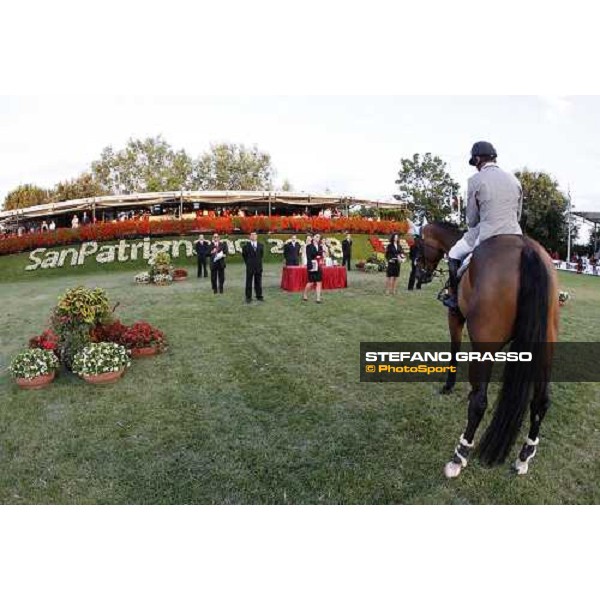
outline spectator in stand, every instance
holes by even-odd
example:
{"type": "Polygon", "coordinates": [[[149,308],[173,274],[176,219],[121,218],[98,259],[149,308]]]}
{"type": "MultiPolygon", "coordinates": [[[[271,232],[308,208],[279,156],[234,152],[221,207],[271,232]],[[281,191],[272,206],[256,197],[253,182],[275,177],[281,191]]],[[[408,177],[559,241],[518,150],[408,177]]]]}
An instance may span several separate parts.
{"type": "Polygon", "coordinates": [[[74,215],[71,222],[71,227],[74,229],[79,228],[79,219],[76,213],[74,215]]]}
{"type": "Polygon", "coordinates": [[[41,232],[47,232],[48,230],[48,225],[46,221],[44,220],[43,219],[41,226],[41,232]]]}
{"type": "Polygon", "coordinates": [[[324,218],[329,219],[331,219],[332,215],[332,212],[330,208],[326,208],[323,214],[324,218]]]}
{"type": "Polygon", "coordinates": [[[88,216],[86,211],[84,211],[82,218],[82,223],[84,226],[89,225],[90,221],[89,216],[88,216]]]}
{"type": "Polygon", "coordinates": [[[308,302],[308,292],[312,289],[316,289],[316,302],[321,304],[322,276],[323,254],[323,247],[321,244],[321,237],[318,233],[312,239],[312,243],[306,247],[306,251],[308,278],[308,283],[306,284],[303,296],[303,301],[308,302]]]}
{"type": "Polygon", "coordinates": [[[50,231],[54,231],[56,228],[56,224],[54,220],[51,220],[49,225],[48,227],[50,231]]]}

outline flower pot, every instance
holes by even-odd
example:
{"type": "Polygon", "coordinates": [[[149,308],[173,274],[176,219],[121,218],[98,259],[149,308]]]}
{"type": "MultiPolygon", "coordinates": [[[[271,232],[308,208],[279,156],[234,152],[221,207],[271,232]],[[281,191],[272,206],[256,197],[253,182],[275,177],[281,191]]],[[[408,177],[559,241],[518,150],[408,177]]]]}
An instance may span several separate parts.
{"type": "Polygon", "coordinates": [[[178,282],[187,280],[188,277],[186,276],[174,276],[172,280],[174,282],[178,282]]]}
{"type": "Polygon", "coordinates": [[[126,369],[120,369],[122,370],[108,372],[96,375],[84,375],[82,376],[85,381],[89,383],[98,384],[106,384],[111,383],[119,379],[124,373],[126,369]]]}
{"type": "Polygon", "coordinates": [[[149,346],[151,347],[131,348],[131,355],[133,358],[153,356],[159,353],[159,348],[155,346],[149,346]]]}
{"type": "Polygon", "coordinates": [[[55,372],[53,372],[48,374],[42,375],[32,378],[16,378],[16,382],[21,388],[26,389],[37,389],[42,388],[47,386],[54,380],[55,376],[55,372]]]}

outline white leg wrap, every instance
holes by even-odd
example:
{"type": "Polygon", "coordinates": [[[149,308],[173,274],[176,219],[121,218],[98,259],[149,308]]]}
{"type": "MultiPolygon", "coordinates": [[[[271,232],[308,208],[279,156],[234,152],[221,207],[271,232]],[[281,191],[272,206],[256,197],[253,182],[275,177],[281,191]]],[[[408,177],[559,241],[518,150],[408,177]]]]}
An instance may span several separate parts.
{"type": "Polygon", "coordinates": [[[518,475],[523,475],[527,474],[529,466],[529,462],[533,459],[536,454],[537,450],[537,446],[539,443],[539,437],[534,441],[527,437],[525,441],[526,445],[534,448],[533,452],[527,457],[525,461],[522,461],[519,456],[517,458],[515,462],[514,467],[518,475]]]}
{"type": "Polygon", "coordinates": [[[468,448],[473,448],[474,446],[474,442],[469,443],[464,437],[462,434],[459,441],[460,445],[464,446],[468,448]]]}

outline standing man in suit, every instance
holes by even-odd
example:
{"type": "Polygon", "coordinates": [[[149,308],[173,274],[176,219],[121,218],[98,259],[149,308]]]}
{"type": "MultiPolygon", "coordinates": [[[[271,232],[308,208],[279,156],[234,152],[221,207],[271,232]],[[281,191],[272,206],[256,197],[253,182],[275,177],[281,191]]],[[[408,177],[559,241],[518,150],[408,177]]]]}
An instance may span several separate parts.
{"type": "Polygon", "coordinates": [[[290,241],[287,242],[284,246],[284,257],[286,266],[299,266],[299,261],[301,246],[297,239],[296,235],[293,235],[290,241]]]}
{"type": "Polygon", "coordinates": [[[210,247],[209,243],[205,240],[203,235],[201,233],[195,243],[195,246],[197,257],[198,264],[197,277],[208,277],[207,259],[210,251],[210,247]]]}
{"type": "Polygon", "coordinates": [[[219,234],[215,233],[211,244],[209,250],[211,277],[211,283],[214,294],[217,294],[217,290],[222,295],[224,286],[226,265],[225,258],[227,254],[227,247],[226,243],[220,241],[219,234]]]}
{"type": "Polygon", "coordinates": [[[256,232],[252,232],[248,243],[244,244],[242,251],[242,255],[246,266],[246,284],[245,289],[246,303],[250,303],[252,299],[252,285],[254,285],[256,300],[263,301],[262,282],[264,245],[258,242],[256,232]]]}
{"type": "Polygon", "coordinates": [[[351,235],[348,233],[345,240],[342,241],[342,247],[343,259],[342,266],[347,265],[348,271],[351,270],[351,261],[352,247],[353,241],[352,243],[351,235]]]}

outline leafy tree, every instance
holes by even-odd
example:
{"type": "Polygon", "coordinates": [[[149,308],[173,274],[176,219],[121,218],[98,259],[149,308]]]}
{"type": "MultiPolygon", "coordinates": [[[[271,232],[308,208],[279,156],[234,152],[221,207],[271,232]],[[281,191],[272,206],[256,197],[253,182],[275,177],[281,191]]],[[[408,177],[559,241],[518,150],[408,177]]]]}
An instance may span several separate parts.
{"type": "Polygon", "coordinates": [[[109,146],[102,151],[100,160],[92,162],[92,172],[99,183],[111,193],[153,192],[192,189],[194,184],[194,162],[184,150],[176,151],[160,136],[143,139],[130,139],[125,148],[116,152],[109,146]]]}
{"type": "MultiPolygon", "coordinates": [[[[523,211],[521,223],[524,233],[536,240],[550,251],[558,251],[563,255],[566,251],[568,236],[568,197],[559,190],[558,183],[552,176],[544,172],[534,172],[526,169],[515,174],[521,183],[523,190],[523,211]]],[[[571,225],[572,240],[577,239],[577,227],[573,221],[571,225]]]]}
{"type": "Polygon", "coordinates": [[[282,191],[286,192],[290,192],[294,191],[291,182],[286,178],[283,183],[281,189],[282,191]]]}
{"type": "Polygon", "coordinates": [[[211,150],[200,157],[197,164],[195,180],[197,187],[201,189],[230,190],[267,190],[272,189],[272,178],[274,174],[269,153],[259,151],[257,147],[247,148],[243,145],[229,144],[222,143],[211,146],[211,150]]]}
{"type": "Polygon", "coordinates": [[[49,196],[50,192],[35,185],[31,184],[26,184],[19,186],[7,194],[4,200],[4,210],[8,210],[21,209],[27,207],[48,203],[50,201],[49,196]]]}
{"type": "Polygon", "coordinates": [[[408,208],[413,212],[415,221],[421,222],[425,216],[428,221],[444,221],[452,214],[452,203],[458,192],[459,186],[452,178],[447,170],[447,166],[440,157],[427,153],[422,156],[417,153],[413,155],[412,159],[401,159],[401,168],[398,174],[398,178],[395,182],[399,187],[400,193],[394,197],[407,203],[408,208]]]}
{"type": "Polygon", "coordinates": [[[52,192],[52,201],[59,202],[74,199],[94,197],[106,195],[108,191],[94,177],[91,173],[85,172],[78,177],[70,180],[58,183],[52,192]]]}
{"type": "Polygon", "coordinates": [[[595,254],[600,248],[600,229],[598,228],[592,227],[589,233],[589,239],[588,244],[589,252],[595,254]]]}

